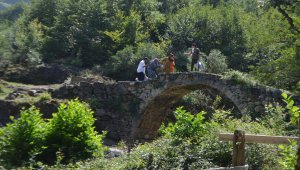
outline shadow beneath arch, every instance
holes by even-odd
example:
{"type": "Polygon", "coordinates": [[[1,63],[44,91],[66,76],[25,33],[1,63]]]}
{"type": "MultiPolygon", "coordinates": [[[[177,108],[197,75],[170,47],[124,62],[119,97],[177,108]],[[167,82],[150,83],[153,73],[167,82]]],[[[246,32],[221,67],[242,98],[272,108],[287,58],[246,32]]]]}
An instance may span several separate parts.
{"type": "MultiPolygon", "coordinates": [[[[142,113],[136,120],[133,124],[133,128],[131,132],[131,138],[135,141],[142,142],[154,139],[158,135],[158,131],[161,125],[166,119],[169,113],[171,113],[175,110],[178,105],[178,103],[183,96],[193,91],[197,90],[206,89],[210,89],[214,91],[222,96],[227,97],[226,95],[222,93],[218,90],[204,85],[187,85],[181,86],[171,87],[162,92],[159,96],[155,97],[153,100],[149,102],[147,106],[142,113]]],[[[233,102],[232,103],[237,111],[237,108],[233,102]]]]}

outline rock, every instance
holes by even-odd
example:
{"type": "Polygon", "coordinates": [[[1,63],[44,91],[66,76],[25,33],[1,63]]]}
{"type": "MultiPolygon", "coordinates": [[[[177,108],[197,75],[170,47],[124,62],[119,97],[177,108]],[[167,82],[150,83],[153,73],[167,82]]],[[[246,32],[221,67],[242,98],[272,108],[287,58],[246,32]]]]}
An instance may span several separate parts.
{"type": "Polygon", "coordinates": [[[120,155],[124,154],[124,151],[123,151],[119,149],[110,147],[106,154],[107,159],[108,158],[112,158],[122,156],[120,155]]]}
{"type": "Polygon", "coordinates": [[[38,95],[36,93],[38,92],[35,90],[30,90],[29,92],[28,90],[28,95],[34,97],[38,95]]]}
{"type": "Polygon", "coordinates": [[[57,65],[42,65],[35,67],[28,68],[21,65],[13,65],[5,71],[3,75],[0,75],[0,78],[9,81],[26,83],[27,84],[37,84],[35,85],[50,84],[63,83],[69,76],[73,71],[63,66],[57,65]]]}
{"type": "Polygon", "coordinates": [[[254,108],[255,112],[259,113],[264,111],[264,107],[260,106],[257,106],[254,108]]]}
{"type": "Polygon", "coordinates": [[[95,116],[103,116],[107,114],[105,110],[103,109],[96,109],[95,114],[95,116]]]}
{"type": "Polygon", "coordinates": [[[5,98],[7,100],[13,100],[17,98],[19,96],[20,96],[21,93],[17,91],[15,91],[13,92],[8,94],[5,98]]]}

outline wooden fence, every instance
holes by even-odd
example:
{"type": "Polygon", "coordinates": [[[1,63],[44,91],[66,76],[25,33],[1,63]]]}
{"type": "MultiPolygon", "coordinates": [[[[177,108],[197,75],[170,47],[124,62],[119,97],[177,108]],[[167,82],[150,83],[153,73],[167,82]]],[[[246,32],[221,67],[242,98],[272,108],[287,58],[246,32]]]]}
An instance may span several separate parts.
{"type": "MultiPolygon", "coordinates": [[[[290,144],[290,140],[297,140],[297,142],[299,138],[297,137],[277,136],[254,135],[249,134],[245,134],[245,132],[240,130],[235,130],[234,134],[230,133],[220,133],[219,136],[219,140],[224,141],[233,141],[233,152],[232,163],[234,167],[243,166],[245,166],[245,143],[255,143],[274,144],[290,144]]],[[[296,166],[299,167],[299,166],[300,165],[296,166]]]]}

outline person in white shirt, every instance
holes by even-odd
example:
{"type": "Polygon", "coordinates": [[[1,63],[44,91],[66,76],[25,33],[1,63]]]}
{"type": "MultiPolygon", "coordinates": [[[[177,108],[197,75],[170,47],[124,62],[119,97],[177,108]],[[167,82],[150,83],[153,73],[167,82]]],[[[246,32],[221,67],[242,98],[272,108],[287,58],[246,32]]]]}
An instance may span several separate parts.
{"type": "Polygon", "coordinates": [[[146,75],[146,67],[148,63],[148,58],[146,57],[144,57],[144,59],[140,61],[140,62],[137,69],[137,80],[140,81],[144,81],[148,79],[148,77],[146,75]]]}

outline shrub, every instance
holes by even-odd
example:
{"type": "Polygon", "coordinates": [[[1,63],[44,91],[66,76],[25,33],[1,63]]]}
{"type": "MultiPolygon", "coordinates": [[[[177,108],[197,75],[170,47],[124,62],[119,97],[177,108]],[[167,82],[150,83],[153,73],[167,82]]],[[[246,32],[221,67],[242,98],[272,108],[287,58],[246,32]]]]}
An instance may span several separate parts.
{"type": "Polygon", "coordinates": [[[192,91],[192,92],[182,97],[181,101],[180,101],[187,111],[189,111],[193,113],[196,113],[200,111],[200,110],[204,110],[208,113],[212,112],[213,108],[212,109],[213,99],[212,97],[207,91],[203,90],[195,90],[197,91],[192,91]]]}
{"type": "Polygon", "coordinates": [[[47,126],[43,119],[41,117],[41,113],[33,106],[28,109],[21,111],[19,119],[12,119],[12,123],[6,124],[8,125],[0,129],[0,159],[1,163],[8,167],[22,165],[27,163],[31,160],[35,159],[35,157],[41,153],[45,147],[45,141],[47,126]]]}
{"type": "Polygon", "coordinates": [[[39,101],[43,102],[51,100],[51,94],[47,93],[43,93],[38,97],[40,98],[39,101]]]}
{"type": "Polygon", "coordinates": [[[279,162],[283,169],[291,170],[295,168],[297,164],[297,150],[298,144],[297,146],[297,141],[293,140],[290,145],[279,145],[280,153],[280,155],[284,156],[279,161],[279,162]]]}
{"type": "Polygon", "coordinates": [[[169,123],[168,126],[163,129],[161,129],[163,134],[165,134],[165,136],[170,137],[175,140],[174,141],[175,143],[180,142],[182,142],[182,140],[191,139],[194,141],[193,138],[195,137],[197,138],[202,136],[208,132],[208,124],[204,123],[204,118],[205,112],[201,112],[195,115],[191,114],[191,113],[184,110],[183,107],[178,107],[174,113],[176,118],[176,122],[174,123],[169,123]]]}
{"type": "MultiPolygon", "coordinates": [[[[298,155],[297,152],[297,144],[295,141],[291,141],[291,145],[289,146],[279,146],[279,148],[281,151],[280,153],[284,158],[279,161],[280,164],[286,169],[294,169],[294,167],[298,170],[300,165],[297,165],[297,161],[299,154],[299,148],[298,151],[298,155]]],[[[291,117],[291,123],[296,126],[298,127],[298,136],[299,138],[300,120],[300,114],[299,107],[298,107],[294,105],[295,103],[293,99],[292,101],[292,96],[289,96],[285,93],[282,94],[283,100],[286,104],[286,108],[291,117]]]]}
{"type": "Polygon", "coordinates": [[[149,59],[157,57],[157,58],[161,58],[163,56],[164,52],[163,50],[164,46],[160,44],[150,43],[140,43],[137,48],[136,54],[137,58],[138,59],[142,59],[144,57],[148,57],[149,59]]]}
{"type": "Polygon", "coordinates": [[[199,166],[198,164],[202,161],[203,165],[200,166],[208,168],[207,165],[214,166],[226,166],[230,165],[231,159],[231,148],[228,143],[220,142],[217,137],[218,130],[216,124],[212,122],[205,122],[204,119],[205,112],[201,112],[195,115],[192,114],[186,111],[181,107],[178,107],[174,113],[176,118],[176,122],[168,124],[168,126],[161,129],[165,136],[171,139],[172,143],[172,148],[170,152],[175,153],[181,156],[186,162],[179,166],[184,167],[184,164],[190,164],[196,167],[199,166]],[[200,158],[200,160],[195,160],[198,159],[200,158]]]}
{"type": "Polygon", "coordinates": [[[259,85],[260,83],[248,74],[238,71],[234,70],[229,70],[231,71],[226,72],[224,76],[223,75],[223,79],[231,80],[238,84],[246,86],[252,86],[259,85]]]}
{"type": "Polygon", "coordinates": [[[191,67],[187,67],[189,66],[187,65],[191,63],[191,57],[184,54],[184,52],[180,51],[179,52],[175,52],[175,63],[176,71],[179,72],[185,72],[189,70],[187,69],[191,67]]]}
{"type": "Polygon", "coordinates": [[[49,121],[49,133],[47,139],[47,145],[48,147],[43,154],[43,158],[47,162],[51,162],[55,161],[57,154],[60,154],[62,158],[61,162],[65,163],[76,160],[83,159],[95,156],[103,156],[104,148],[102,144],[102,140],[105,135],[105,133],[98,135],[93,126],[95,121],[93,117],[93,113],[87,106],[87,104],[79,102],[77,99],[69,101],[65,104],[60,104],[59,108],[57,113],[53,114],[53,118],[49,121]]]}
{"type": "Polygon", "coordinates": [[[225,72],[226,71],[228,66],[227,65],[227,57],[222,54],[219,50],[212,50],[207,58],[205,64],[206,64],[206,68],[207,72],[212,73],[216,73],[220,74],[225,72]]]}
{"type": "Polygon", "coordinates": [[[133,47],[129,46],[125,48],[124,49],[117,52],[116,55],[112,56],[108,65],[107,65],[105,70],[107,75],[115,79],[119,80],[123,80],[134,79],[136,66],[135,65],[137,62],[137,60],[134,54],[133,47]]]}

